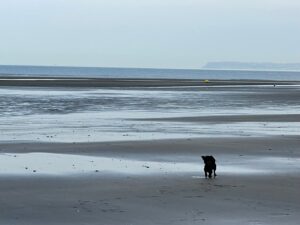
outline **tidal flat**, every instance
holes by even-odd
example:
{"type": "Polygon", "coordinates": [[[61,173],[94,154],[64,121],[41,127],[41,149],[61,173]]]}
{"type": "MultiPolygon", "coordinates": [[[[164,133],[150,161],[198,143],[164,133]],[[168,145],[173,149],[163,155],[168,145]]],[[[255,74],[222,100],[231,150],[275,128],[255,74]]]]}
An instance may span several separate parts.
{"type": "Polygon", "coordinates": [[[39,84],[34,80],[26,80],[26,86],[19,84],[25,81],[18,80],[15,85],[0,82],[0,174],[1,224],[179,224],[299,224],[300,199],[298,194],[300,163],[300,113],[300,88],[297,83],[261,82],[216,81],[207,85],[177,81],[172,85],[166,81],[145,82],[145,87],[139,87],[138,83],[124,85],[115,80],[113,85],[68,86],[68,80],[60,80],[58,85],[53,85],[56,81],[45,80],[42,86],[27,84],[39,84]],[[213,179],[204,179],[202,155],[213,155],[217,160],[217,177],[213,179]]]}

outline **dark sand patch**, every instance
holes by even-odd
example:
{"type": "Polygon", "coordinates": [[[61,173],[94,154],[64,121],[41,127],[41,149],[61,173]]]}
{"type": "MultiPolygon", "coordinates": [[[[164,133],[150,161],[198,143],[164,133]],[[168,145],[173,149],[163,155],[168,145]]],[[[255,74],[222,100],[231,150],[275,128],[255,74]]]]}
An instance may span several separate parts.
{"type": "Polygon", "coordinates": [[[162,121],[177,122],[181,122],[206,123],[214,123],[212,124],[219,123],[217,124],[224,123],[228,123],[249,122],[300,122],[300,114],[263,114],[259,115],[223,115],[205,116],[183,117],[178,117],[162,118],[136,119],[134,120],[145,121],[162,121]]]}
{"type": "Polygon", "coordinates": [[[47,87],[160,87],[183,86],[204,86],[227,85],[284,85],[299,84],[300,82],[296,81],[284,81],[250,80],[210,80],[208,83],[203,80],[187,79],[133,79],[125,78],[127,79],[111,78],[88,78],[90,79],[82,78],[78,78],[74,79],[61,77],[62,78],[52,77],[43,78],[39,77],[33,77],[1,76],[0,81],[0,86],[24,86],[47,87]]]}

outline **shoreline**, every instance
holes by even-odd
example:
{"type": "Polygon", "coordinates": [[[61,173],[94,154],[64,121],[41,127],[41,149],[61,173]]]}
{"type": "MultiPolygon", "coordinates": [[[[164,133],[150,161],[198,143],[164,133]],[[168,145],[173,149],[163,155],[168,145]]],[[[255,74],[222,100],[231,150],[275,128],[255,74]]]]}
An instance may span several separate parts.
{"type": "Polygon", "coordinates": [[[27,77],[21,76],[0,76],[0,87],[9,87],[7,86],[16,87],[92,87],[159,87],[183,87],[187,86],[194,87],[200,86],[207,87],[211,86],[246,85],[300,85],[300,81],[290,81],[268,80],[233,80],[219,80],[213,79],[209,80],[201,79],[198,80],[194,79],[152,79],[120,78],[89,78],[51,77],[47,77],[43,78],[34,76],[27,77]]]}

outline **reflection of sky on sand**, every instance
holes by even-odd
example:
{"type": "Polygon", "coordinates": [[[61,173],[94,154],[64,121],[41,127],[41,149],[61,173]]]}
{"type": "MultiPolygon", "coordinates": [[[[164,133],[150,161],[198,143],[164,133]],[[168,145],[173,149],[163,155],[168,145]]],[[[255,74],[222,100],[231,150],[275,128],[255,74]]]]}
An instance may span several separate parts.
{"type": "Polygon", "coordinates": [[[218,136],[250,136],[273,135],[296,135],[300,129],[300,123],[246,123],[212,124],[142,121],[135,121],[129,119],[142,118],[151,118],[196,116],[242,114],[279,114],[298,113],[300,109],[297,98],[290,99],[285,91],[298,91],[297,86],[286,90],[277,98],[273,96],[273,89],[265,87],[236,87],[200,88],[163,89],[158,88],[138,89],[74,89],[50,88],[0,88],[0,141],[46,141],[69,142],[104,141],[127,140],[139,140],[171,138],[184,138],[218,136]]]}
{"type": "MultiPolygon", "coordinates": [[[[279,98],[272,98],[272,89],[259,87],[257,88],[210,88],[191,88],[182,89],[178,88],[173,90],[158,88],[146,89],[105,89],[63,88],[0,88],[0,98],[1,116],[47,114],[66,114],[80,112],[102,112],[101,116],[105,116],[105,112],[117,112],[119,117],[125,117],[123,115],[134,117],[152,117],[173,116],[191,115],[230,114],[251,114],[254,112],[257,114],[266,114],[277,113],[284,110],[284,113],[295,113],[299,112],[299,105],[296,99],[290,99],[286,94],[280,95],[279,98]]],[[[292,87],[289,91],[296,92],[292,87]]]]}
{"type": "Polygon", "coordinates": [[[226,159],[221,165],[218,165],[218,169],[224,174],[254,174],[264,174],[269,173],[286,174],[290,173],[292,174],[300,172],[300,158],[280,157],[272,157],[258,156],[260,157],[254,156],[250,157],[248,156],[244,156],[239,158],[230,157],[230,159],[226,159]]]}
{"type": "Polygon", "coordinates": [[[83,114],[58,115],[48,115],[17,117],[9,118],[1,122],[0,141],[12,141],[16,140],[23,141],[74,142],[94,142],[130,140],[142,140],[182,138],[207,137],[221,137],[244,136],[288,135],[298,135],[300,128],[300,122],[270,123],[255,122],[239,123],[217,124],[178,123],[174,122],[133,121],[119,118],[114,118],[113,115],[107,115],[108,119],[98,114],[92,115],[88,113],[83,114]]]}
{"type": "MultiPolygon", "coordinates": [[[[72,174],[77,175],[103,173],[142,175],[161,174],[161,175],[173,173],[178,175],[186,173],[194,174],[193,176],[203,175],[203,165],[200,160],[199,163],[191,162],[181,162],[149,161],[136,160],[124,158],[115,158],[91,156],[72,155],[66,154],[40,153],[26,153],[22,154],[2,154],[0,158],[0,175],[68,175],[72,174]]],[[[225,160],[219,159],[217,171],[224,175],[228,174],[245,175],[258,174],[285,173],[300,171],[300,158],[269,157],[251,158],[243,157],[243,159],[231,159],[230,163],[225,160]]]]}

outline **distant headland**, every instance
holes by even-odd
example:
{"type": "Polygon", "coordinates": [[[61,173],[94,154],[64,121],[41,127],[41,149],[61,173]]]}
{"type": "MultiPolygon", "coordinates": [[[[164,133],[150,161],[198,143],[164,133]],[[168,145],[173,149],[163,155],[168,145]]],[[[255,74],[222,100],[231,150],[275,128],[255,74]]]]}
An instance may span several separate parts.
{"type": "Polygon", "coordinates": [[[218,62],[209,62],[202,67],[202,69],[209,69],[230,70],[249,70],[278,71],[276,70],[285,71],[300,71],[300,63],[274,63],[270,62],[264,63],[243,62],[227,61],[220,62],[222,61],[218,62]]]}

